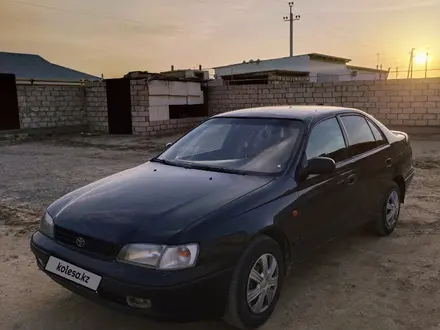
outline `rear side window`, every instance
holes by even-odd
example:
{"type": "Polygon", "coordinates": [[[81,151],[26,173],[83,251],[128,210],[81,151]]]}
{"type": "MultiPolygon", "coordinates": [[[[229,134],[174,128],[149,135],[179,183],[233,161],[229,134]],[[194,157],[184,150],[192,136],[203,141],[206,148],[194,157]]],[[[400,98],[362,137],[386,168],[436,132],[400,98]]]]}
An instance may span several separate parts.
{"type": "Polygon", "coordinates": [[[380,146],[384,145],[387,143],[384,138],[383,135],[374,123],[367,119],[367,121],[373,133],[374,137],[377,142],[377,145],[380,146]]]}
{"type": "Polygon", "coordinates": [[[336,118],[330,118],[319,123],[313,128],[309,138],[307,148],[306,150],[307,160],[320,156],[332,158],[336,163],[347,159],[347,150],[340,126],[336,118]]]}
{"type": "Polygon", "coordinates": [[[346,130],[349,143],[349,152],[350,156],[355,156],[364,153],[377,147],[376,141],[370,128],[365,118],[358,116],[352,115],[354,116],[342,116],[341,119],[344,126],[346,130]]]}

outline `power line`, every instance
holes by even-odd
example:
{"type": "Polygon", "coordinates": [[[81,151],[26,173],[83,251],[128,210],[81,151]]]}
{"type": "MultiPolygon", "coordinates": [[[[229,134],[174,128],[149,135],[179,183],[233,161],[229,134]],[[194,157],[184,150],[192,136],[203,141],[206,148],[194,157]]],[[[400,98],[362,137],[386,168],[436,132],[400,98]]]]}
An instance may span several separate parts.
{"type": "Polygon", "coordinates": [[[9,0],[10,2],[28,6],[46,9],[56,11],[87,16],[111,20],[129,23],[136,24],[145,25],[145,22],[138,21],[126,19],[122,19],[115,17],[98,15],[91,13],[77,11],[55,7],[37,4],[16,0],[9,0]]]}

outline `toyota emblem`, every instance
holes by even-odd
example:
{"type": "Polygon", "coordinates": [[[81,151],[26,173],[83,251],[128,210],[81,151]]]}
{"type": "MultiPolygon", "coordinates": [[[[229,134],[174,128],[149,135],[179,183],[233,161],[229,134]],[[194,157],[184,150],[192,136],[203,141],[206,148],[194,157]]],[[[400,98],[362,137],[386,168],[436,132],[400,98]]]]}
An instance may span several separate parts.
{"type": "Polygon", "coordinates": [[[76,245],[81,248],[85,245],[85,239],[81,237],[78,237],[76,240],[76,245]]]}

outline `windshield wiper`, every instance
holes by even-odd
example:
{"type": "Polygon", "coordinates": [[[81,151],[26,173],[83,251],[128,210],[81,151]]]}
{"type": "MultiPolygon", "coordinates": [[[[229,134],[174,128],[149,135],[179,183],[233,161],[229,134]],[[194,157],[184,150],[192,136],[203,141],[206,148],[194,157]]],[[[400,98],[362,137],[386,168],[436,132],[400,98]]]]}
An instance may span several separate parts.
{"type": "Polygon", "coordinates": [[[210,171],[226,173],[235,174],[246,175],[250,174],[246,171],[240,170],[227,168],[223,167],[218,167],[201,164],[197,164],[181,162],[175,162],[163,159],[155,158],[154,158],[149,161],[154,162],[156,162],[161,163],[167,165],[181,167],[188,169],[196,169],[210,171]]]}
{"type": "Polygon", "coordinates": [[[181,165],[186,168],[203,170],[210,171],[226,173],[235,174],[246,175],[250,174],[246,171],[235,169],[231,169],[229,168],[212,166],[201,164],[191,164],[186,163],[181,165]]]}
{"type": "Polygon", "coordinates": [[[155,158],[154,158],[149,161],[151,162],[156,162],[167,165],[174,166],[182,166],[178,163],[177,163],[163,159],[155,158]]]}

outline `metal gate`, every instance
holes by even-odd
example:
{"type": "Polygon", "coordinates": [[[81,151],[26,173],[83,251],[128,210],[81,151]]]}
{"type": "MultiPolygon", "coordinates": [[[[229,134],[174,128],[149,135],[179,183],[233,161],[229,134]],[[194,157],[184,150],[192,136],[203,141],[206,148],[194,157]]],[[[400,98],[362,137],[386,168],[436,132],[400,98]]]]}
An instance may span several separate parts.
{"type": "Polygon", "coordinates": [[[19,114],[15,76],[14,74],[0,74],[0,130],[7,130],[20,129],[19,114]]]}
{"type": "Polygon", "coordinates": [[[106,80],[107,106],[108,114],[109,134],[132,134],[131,100],[130,91],[130,80],[123,78],[121,79],[110,79],[106,80]]]}

